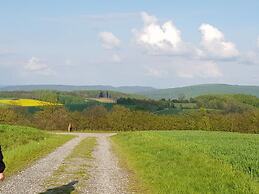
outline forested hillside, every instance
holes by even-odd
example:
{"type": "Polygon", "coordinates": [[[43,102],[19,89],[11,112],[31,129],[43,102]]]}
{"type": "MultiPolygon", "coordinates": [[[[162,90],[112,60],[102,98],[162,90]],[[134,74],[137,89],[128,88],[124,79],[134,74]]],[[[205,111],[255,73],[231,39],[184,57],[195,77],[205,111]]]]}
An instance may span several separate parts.
{"type": "Polygon", "coordinates": [[[240,94],[236,94],[234,95],[207,95],[199,96],[195,98],[196,103],[198,108],[205,108],[210,109],[221,110],[225,112],[242,112],[250,110],[256,110],[259,106],[259,100],[256,96],[240,94]]]}
{"type": "MultiPolygon", "coordinates": [[[[64,92],[75,92],[82,91],[92,93],[92,91],[113,91],[114,93],[118,92],[119,93],[136,94],[140,96],[145,96],[152,99],[160,99],[164,98],[169,99],[176,99],[184,97],[187,98],[196,97],[201,95],[214,94],[244,94],[253,95],[259,97],[259,86],[246,86],[238,85],[216,84],[203,84],[201,85],[196,85],[183,87],[173,88],[157,89],[152,87],[132,86],[125,86],[117,87],[101,85],[83,86],[61,85],[38,85],[4,86],[0,86],[0,91],[28,91],[26,92],[41,90],[48,90],[64,92]]],[[[123,96],[120,95],[120,97],[125,97],[125,95],[123,96]]]]}
{"type": "Polygon", "coordinates": [[[135,93],[149,91],[155,90],[156,89],[152,87],[134,86],[125,86],[117,87],[102,85],[95,85],[83,86],[63,85],[19,85],[15,86],[0,86],[0,91],[27,91],[42,90],[46,90],[65,91],[73,91],[92,90],[106,90],[119,92],[126,93],[135,93]]]}
{"type": "Polygon", "coordinates": [[[190,86],[175,88],[162,89],[142,92],[138,93],[148,97],[153,99],[170,98],[178,98],[183,96],[187,98],[196,97],[201,95],[212,94],[246,94],[253,95],[259,97],[259,86],[242,86],[236,85],[216,84],[205,84],[203,85],[198,85],[190,86]]]}

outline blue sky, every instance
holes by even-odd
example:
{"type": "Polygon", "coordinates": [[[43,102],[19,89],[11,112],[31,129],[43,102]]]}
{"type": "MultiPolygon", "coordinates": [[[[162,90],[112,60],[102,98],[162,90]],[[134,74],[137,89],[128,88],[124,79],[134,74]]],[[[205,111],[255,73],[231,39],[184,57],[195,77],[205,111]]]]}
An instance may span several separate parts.
{"type": "Polygon", "coordinates": [[[65,84],[84,85],[99,84],[119,86],[124,85],[142,85],[162,88],[205,83],[222,83],[252,85],[259,85],[259,2],[255,0],[200,1],[154,1],[142,0],[120,1],[54,0],[32,0],[20,1],[16,0],[4,1],[0,0],[0,85],[29,84],[65,84]]]}

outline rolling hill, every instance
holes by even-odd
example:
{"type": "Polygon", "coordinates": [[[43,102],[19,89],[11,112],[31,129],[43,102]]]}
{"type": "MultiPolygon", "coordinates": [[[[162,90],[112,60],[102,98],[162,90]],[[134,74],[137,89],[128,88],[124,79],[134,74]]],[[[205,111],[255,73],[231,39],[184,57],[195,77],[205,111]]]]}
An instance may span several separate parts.
{"type": "Polygon", "coordinates": [[[155,99],[168,98],[178,98],[181,96],[185,96],[186,98],[195,97],[202,95],[211,94],[246,94],[253,95],[259,97],[259,86],[245,86],[237,85],[217,84],[203,84],[201,85],[196,85],[183,87],[173,88],[164,89],[160,89],[149,91],[139,92],[139,94],[143,95],[149,98],[155,99]]]}
{"type": "Polygon", "coordinates": [[[94,85],[84,86],[64,85],[19,85],[15,86],[0,86],[0,91],[26,91],[43,90],[47,90],[66,91],[73,91],[92,90],[103,90],[120,92],[125,93],[136,93],[152,91],[156,90],[156,89],[151,87],[133,86],[126,86],[116,87],[105,85],[94,85]]]}
{"type": "Polygon", "coordinates": [[[98,90],[109,91],[120,92],[130,94],[136,94],[147,97],[152,99],[171,98],[178,98],[181,96],[185,96],[186,98],[195,97],[202,95],[211,94],[244,94],[253,95],[259,97],[259,86],[230,85],[224,84],[200,84],[202,85],[197,85],[181,87],[174,88],[158,89],[152,87],[134,86],[126,86],[116,87],[104,85],[75,86],[71,85],[28,85],[6,86],[0,86],[0,91],[25,91],[44,90],[67,91],[73,92],[74,91],[100,91],[98,90]]]}

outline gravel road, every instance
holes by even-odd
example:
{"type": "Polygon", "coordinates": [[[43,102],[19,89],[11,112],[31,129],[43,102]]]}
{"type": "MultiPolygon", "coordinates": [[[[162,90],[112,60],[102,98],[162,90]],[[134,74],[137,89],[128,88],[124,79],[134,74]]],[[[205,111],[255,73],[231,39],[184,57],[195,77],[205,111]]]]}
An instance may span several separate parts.
{"type": "Polygon", "coordinates": [[[90,171],[90,177],[88,184],[84,193],[95,194],[127,194],[128,177],[126,171],[119,167],[118,162],[118,158],[114,154],[111,149],[111,145],[108,138],[112,134],[105,134],[107,135],[102,135],[98,137],[97,142],[98,140],[98,145],[95,150],[93,156],[94,154],[94,161],[92,167],[90,171]]]}
{"type": "Polygon", "coordinates": [[[127,193],[126,188],[128,181],[127,173],[119,167],[117,158],[112,151],[109,139],[110,135],[111,136],[115,134],[87,133],[73,133],[78,136],[71,140],[44,158],[39,160],[35,164],[21,172],[9,178],[4,182],[0,184],[0,194],[36,194],[42,192],[46,190],[43,185],[44,181],[49,177],[51,177],[52,173],[61,165],[63,161],[82,140],[87,137],[97,137],[98,144],[94,152],[94,158],[92,162],[91,169],[89,170],[90,174],[90,178],[87,185],[82,193],[97,194],[115,194],[119,194],[127,193]]]}

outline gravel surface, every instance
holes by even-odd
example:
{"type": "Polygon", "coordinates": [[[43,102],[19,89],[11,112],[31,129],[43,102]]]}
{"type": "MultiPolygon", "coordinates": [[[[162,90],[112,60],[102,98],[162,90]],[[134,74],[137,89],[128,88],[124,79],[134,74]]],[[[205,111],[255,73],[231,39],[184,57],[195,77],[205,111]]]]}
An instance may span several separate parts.
{"type": "Polygon", "coordinates": [[[97,140],[98,145],[95,150],[93,155],[94,157],[92,168],[90,171],[90,178],[86,187],[84,193],[95,194],[127,194],[128,177],[127,172],[122,169],[119,166],[117,157],[114,154],[111,149],[111,145],[108,137],[113,134],[99,135],[97,140]]]}
{"type": "Polygon", "coordinates": [[[35,164],[14,176],[7,179],[7,180],[0,184],[0,194],[35,194],[46,191],[43,185],[44,181],[45,180],[52,175],[55,170],[60,166],[65,158],[71,153],[75,146],[79,144],[81,140],[87,137],[97,137],[98,144],[94,152],[94,158],[92,161],[92,166],[89,172],[90,174],[90,178],[86,185],[85,190],[81,193],[98,194],[122,194],[127,193],[126,188],[128,181],[127,173],[119,167],[117,158],[111,150],[111,146],[109,141],[109,137],[115,134],[110,133],[110,134],[93,133],[75,133],[78,137],[71,140],[44,158],[39,160],[35,164]]]}
{"type": "Polygon", "coordinates": [[[73,139],[66,143],[44,158],[41,159],[35,163],[35,164],[28,168],[9,178],[5,181],[2,183],[0,183],[0,193],[3,194],[33,194],[37,193],[42,190],[41,182],[42,184],[44,180],[44,179],[52,175],[53,171],[57,169],[64,159],[66,157],[70,154],[73,149],[85,136],[86,135],[79,135],[79,136],[73,139]]]}

